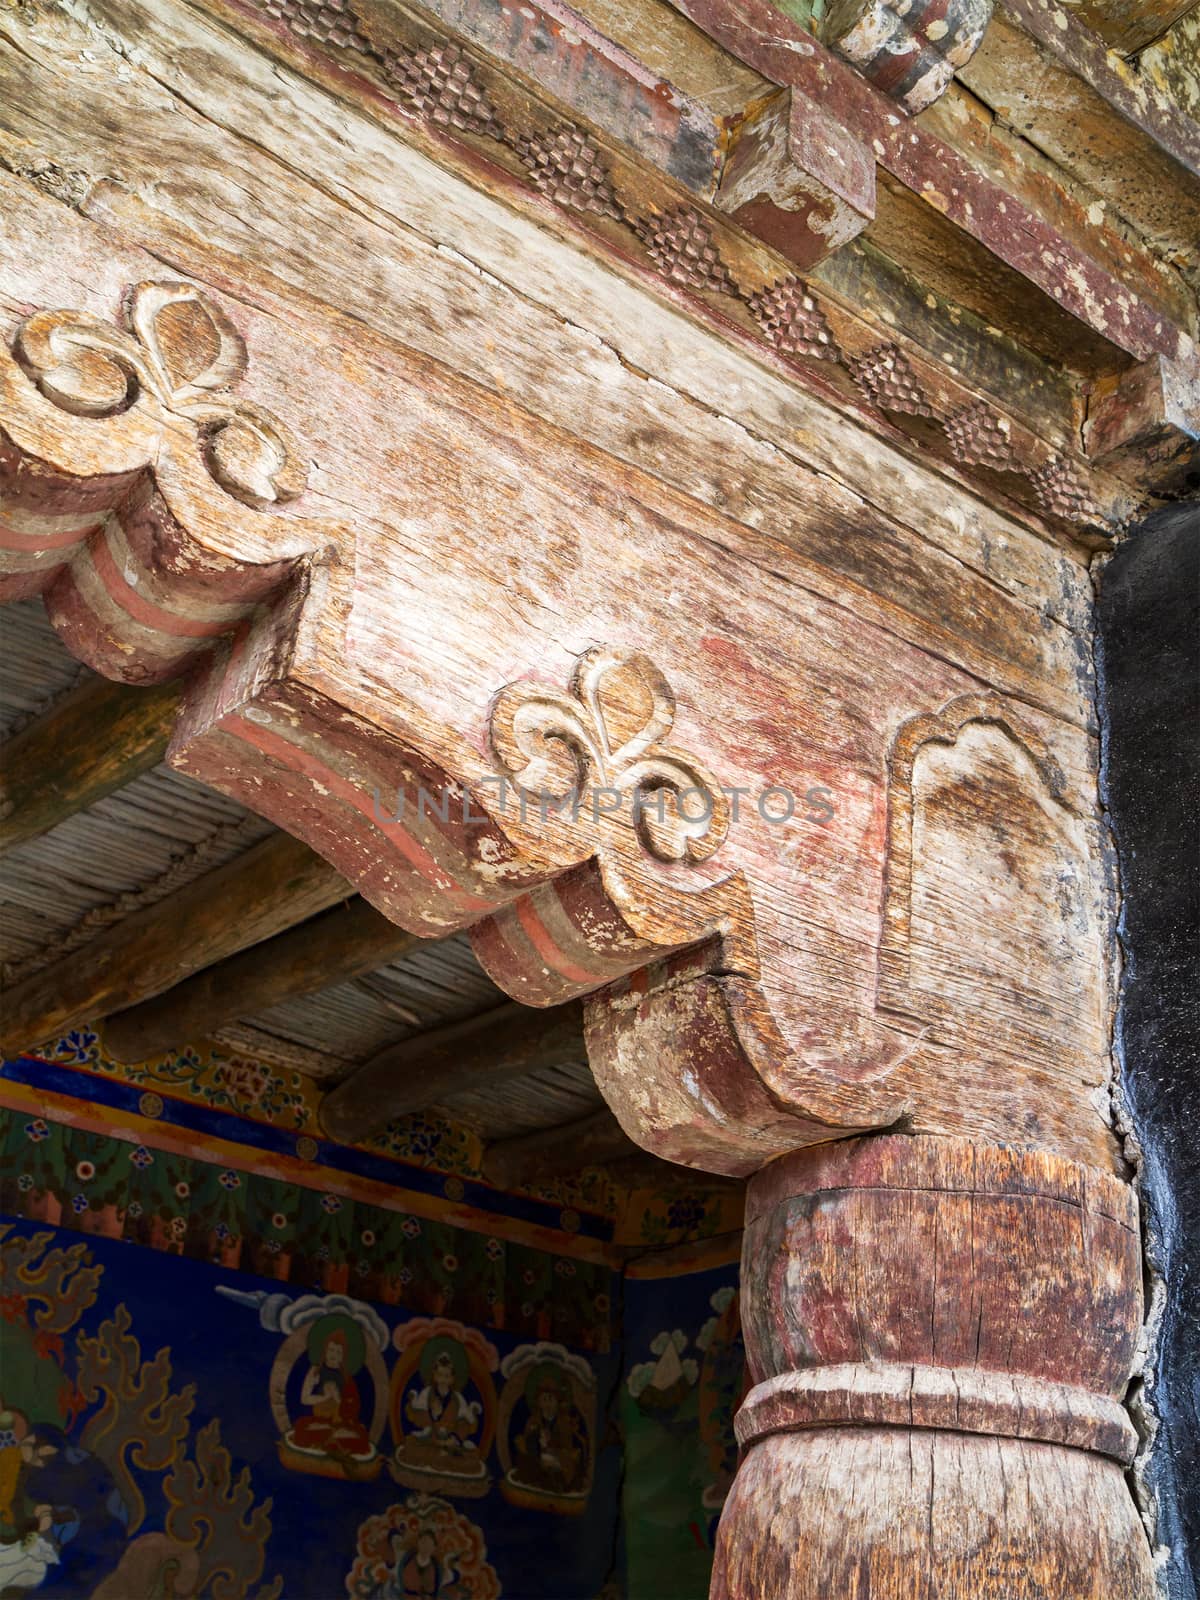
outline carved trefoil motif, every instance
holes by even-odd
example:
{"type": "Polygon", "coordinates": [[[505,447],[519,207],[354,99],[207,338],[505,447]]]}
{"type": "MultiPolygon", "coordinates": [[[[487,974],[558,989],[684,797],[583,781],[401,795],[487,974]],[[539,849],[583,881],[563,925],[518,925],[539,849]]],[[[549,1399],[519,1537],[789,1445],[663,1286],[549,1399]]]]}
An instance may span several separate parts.
{"type": "Polygon", "coordinates": [[[149,394],[167,411],[190,420],[199,430],[203,459],[212,478],[230,494],[247,505],[261,507],[295,498],[306,486],[306,469],[289,431],[265,410],[234,398],[226,392],[247,370],[245,343],[225,314],[195,286],[179,282],[143,282],[131,289],[126,306],[127,331],[70,310],[40,310],[20,324],[13,347],[17,360],[44,396],[68,414],[99,419],[123,413],[149,394]]]}
{"type": "Polygon", "coordinates": [[[610,818],[633,827],[642,846],[659,861],[697,863],[713,855],[729,833],[729,804],[716,778],[691,755],[664,742],[675,722],[675,697],[665,676],[646,655],[593,647],[578,658],[568,694],[526,683],[509,684],[496,696],[491,715],[491,743],[499,765],[521,793],[574,818],[597,824],[610,818]]]}

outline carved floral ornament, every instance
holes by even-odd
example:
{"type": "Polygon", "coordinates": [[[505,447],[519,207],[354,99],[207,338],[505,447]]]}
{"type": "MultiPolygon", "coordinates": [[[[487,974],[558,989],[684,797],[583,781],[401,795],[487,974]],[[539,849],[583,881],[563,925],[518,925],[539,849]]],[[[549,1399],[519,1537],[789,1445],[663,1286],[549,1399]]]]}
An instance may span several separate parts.
{"type": "Polygon", "coordinates": [[[126,412],[150,398],[169,413],[189,420],[199,431],[202,457],[210,475],[225,491],[246,505],[261,508],[296,498],[306,487],[307,471],[291,433],[270,413],[226,393],[247,371],[246,344],[223,311],[196,287],[180,282],[143,282],[131,289],[126,302],[127,330],[110,326],[91,316],[68,310],[37,311],[19,326],[14,345],[16,359],[44,396],[61,409],[79,417],[104,418],[126,412]]]}
{"type": "Polygon", "coordinates": [[[610,817],[633,828],[643,847],[659,861],[697,863],[713,855],[728,834],[729,804],[715,777],[689,755],[663,742],[673,727],[677,704],[667,679],[646,655],[593,647],[578,658],[567,694],[520,682],[506,686],[495,699],[491,716],[491,744],[500,767],[523,794],[568,804],[573,820],[585,809],[592,825],[610,817]]]}

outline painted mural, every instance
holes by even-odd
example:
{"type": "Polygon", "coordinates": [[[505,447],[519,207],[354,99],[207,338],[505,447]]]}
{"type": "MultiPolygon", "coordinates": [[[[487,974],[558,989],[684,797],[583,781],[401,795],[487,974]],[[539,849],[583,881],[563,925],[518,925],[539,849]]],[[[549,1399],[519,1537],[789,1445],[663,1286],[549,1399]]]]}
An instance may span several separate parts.
{"type": "Polygon", "coordinates": [[[195,1382],[180,1382],[167,1344],[150,1353],[139,1337],[137,1320],[124,1301],[106,1305],[105,1268],[88,1245],[50,1231],[0,1226],[0,1594],[88,1595],[94,1600],[146,1600],[220,1593],[272,1600],[282,1592],[280,1577],[263,1578],[273,1521],[271,1502],[260,1497],[248,1466],[234,1464],[218,1418],[201,1418],[195,1382]]]}
{"type": "Polygon", "coordinates": [[[422,1595],[454,1600],[594,1600],[613,1570],[620,1452],[597,1439],[597,1396],[610,1394],[618,1378],[613,1355],[589,1358],[558,1343],[492,1336],[446,1319],[414,1318],[340,1294],[298,1293],[213,1265],[22,1223],[0,1225],[0,1595],[79,1600],[173,1600],[210,1595],[217,1600],[402,1600],[422,1595]],[[502,1393],[474,1399],[478,1379],[486,1395],[494,1370],[505,1380],[502,1393]]]}
{"type": "MultiPolygon", "coordinates": [[[[45,1053],[4,1063],[0,1072],[8,1085],[35,1085],[70,1099],[91,1096],[110,1106],[243,1142],[248,1132],[266,1149],[322,1166],[334,1157],[341,1169],[365,1175],[376,1173],[410,1188],[427,1184],[463,1200],[496,1195],[481,1180],[482,1145],[475,1132],[433,1111],[406,1115],[356,1147],[335,1146],[326,1141],[319,1120],[320,1089],[301,1073],[226,1055],[214,1048],[185,1048],[133,1065],[110,1060],[93,1030],[73,1030],[45,1053]]],[[[660,1247],[728,1233],[741,1227],[741,1196],[725,1188],[699,1192],[690,1182],[683,1190],[619,1189],[603,1169],[590,1168],[569,1179],[558,1179],[526,1191],[530,1200],[565,1229],[637,1247],[660,1247]]]]}
{"type": "Polygon", "coordinates": [[[704,1600],[713,1521],[733,1469],[731,1414],[740,1378],[734,1284],[728,1241],[704,1246],[689,1272],[656,1278],[652,1257],[628,1271],[618,1235],[645,1241],[692,1239],[730,1220],[728,1197],[655,1196],[640,1219],[587,1189],[504,1195],[484,1184],[453,1128],[393,1130],[388,1149],[330,1145],[311,1121],[307,1090],[221,1064],[108,1074],[83,1036],[0,1071],[0,1600],[31,1594],[59,1600],[325,1600],[439,1595],[444,1600],[704,1600]],[[633,1319],[622,1341],[622,1296],[633,1319]]]}
{"type": "Polygon", "coordinates": [[[500,1360],[496,1346],[476,1331],[443,1319],[416,1318],[396,1329],[392,1339],[401,1357],[392,1373],[390,1414],[395,1453],[388,1467],[395,1481],[414,1489],[471,1498],[485,1496],[493,1482],[487,1463],[495,1435],[497,1400],[493,1377],[500,1360]]]}
{"type": "Polygon", "coordinates": [[[625,1368],[619,1401],[626,1467],[623,1495],[628,1600],[701,1600],[707,1595],[716,1526],[738,1462],[732,1419],[746,1389],[745,1360],[738,1313],[738,1267],[735,1259],[715,1260],[701,1251],[685,1271],[676,1262],[670,1276],[657,1275],[653,1257],[631,1270],[625,1280],[625,1368]]]}
{"type": "Polygon", "coordinates": [[[412,1597],[436,1597],[440,1600],[498,1600],[502,1590],[495,1570],[489,1562],[481,1531],[445,1501],[430,1495],[418,1494],[365,1522],[359,1530],[356,1559],[345,1588],[353,1600],[408,1600],[412,1597]]]}

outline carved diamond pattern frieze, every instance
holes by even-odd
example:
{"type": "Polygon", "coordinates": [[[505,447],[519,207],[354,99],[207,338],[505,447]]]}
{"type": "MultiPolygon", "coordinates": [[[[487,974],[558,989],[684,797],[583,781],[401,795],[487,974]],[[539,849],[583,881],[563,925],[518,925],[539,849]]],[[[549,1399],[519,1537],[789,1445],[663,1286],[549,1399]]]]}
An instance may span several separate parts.
{"type": "Polygon", "coordinates": [[[944,425],[951,451],[957,461],[965,465],[982,465],[1000,471],[1019,470],[1011,440],[1011,423],[1000,417],[982,401],[977,401],[951,414],[944,425]]]}
{"type": "Polygon", "coordinates": [[[517,150],[535,188],[542,194],[556,203],[578,212],[622,220],[623,216],[601,153],[588,137],[576,128],[566,125],[555,130],[519,140],[517,150]]]}
{"type": "Polygon", "coordinates": [[[749,297],[748,303],[750,310],[772,344],[786,354],[835,361],[840,360],[840,354],[829,324],[815,299],[799,279],[788,278],[749,297]]]}
{"type": "Polygon", "coordinates": [[[411,111],[438,126],[498,138],[503,136],[489,97],[475,81],[472,65],[459,46],[450,44],[441,44],[416,52],[389,52],[383,60],[383,69],[388,82],[400,101],[411,111]]]}
{"type": "Polygon", "coordinates": [[[907,415],[931,418],[935,416],[909,360],[896,345],[886,342],[875,347],[862,356],[846,362],[859,386],[870,400],[881,409],[907,415]]]}
{"type": "Polygon", "coordinates": [[[349,0],[258,0],[263,10],[269,17],[282,22],[299,38],[310,39],[316,44],[371,54],[371,45],[361,30],[349,0]]]}
{"type": "Polygon", "coordinates": [[[1027,476],[1038,502],[1049,515],[1076,522],[1086,520],[1093,512],[1092,503],[1069,464],[1059,457],[1055,457],[1041,467],[1028,471],[1027,476]]]}
{"type": "MultiPolygon", "coordinates": [[[[729,296],[744,302],[760,337],[783,357],[839,363],[847,369],[864,399],[893,418],[933,419],[941,423],[950,457],[962,468],[984,467],[1022,480],[1045,513],[1072,521],[1099,514],[1068,461],[1058,458],[1034,468],[1028,450],[1013,442],[1013,422],[983,401],[938,405],[899,346],[888,340],[859,355],[843,346],[818,297],[801,278],[788,276],[766,288],[752,289],[722,257],[717,241],[725,224],[688,203],[639,215],[615,180],[603,150],[580,128],[567,122],[551,128],[529,126],[526,113],[504,101],[511,123],[502,122],[488,93],[487,65],[472,61],[457,43],[449,41],[402,50],[396,23],[368,16],[360,23],[353,0],[252,0],[261,10],[316,46],[366,55],[406,111],[447,132],[486,137],[506,146],[522,165],[529,187],[553,204],[584,219],[625,224],[641,243],[653,267],[666,281],[688,291],[729,296]]],[[[894,84],[893,39],[868,29],[862,38],[872,62],[886,58],[887,91],[908,102],[910,91],[936,96],[944,85],[904,80],[903,92],[894,84]]],[[[940,59],[950,64],[961,41],[953,29],[937,21],[940,59]]],[[[985,17],[991,0],[960,0],[956,14],[985,17]]],[[[908,14],[904,27],[924,48],[929,39],[908,14]]],[[[925,430],[911,428],[927,447],[940,448],[925,430]]]]}
{"type": "Polygon", "coordinates": [[[638,219],[635,228],[656,267],[669,280],[686,287],[715,293],[736,294],[737,289],[715,246],[709,225],[698,212],[690,208],[681,208],[667,214],[638,219]]]}

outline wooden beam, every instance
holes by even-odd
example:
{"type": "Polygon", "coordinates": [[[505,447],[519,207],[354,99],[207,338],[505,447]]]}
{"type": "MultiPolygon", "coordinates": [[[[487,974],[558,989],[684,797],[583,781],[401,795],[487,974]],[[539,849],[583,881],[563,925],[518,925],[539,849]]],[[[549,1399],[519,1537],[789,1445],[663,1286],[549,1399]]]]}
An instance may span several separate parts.
{"type": "Polygon", "coordinates": [[[343,899],[351,892],[334,868],[290,835],[278,833],[167,899],[126,919],[87,945],[14,985],[5,995],[0,1030],[0,1047],[9,1053],[33,1047],[70,1029],[158,995],[198,970],[261,941],[343,899]]]}
{"type": "Polygon", "coordinates": [[[520,1188],[541,1181],[639,1154],[641,1149],[624,1131],[611,1111],[605,1107],[588,1116],[574,1122],[495,1142],[484,1152],[483,1171],[490,1182],[502,1189],[520,1188]]]}
{"type": "Polygon", "coordinates": [[[404,931],[356,895],[346,904],[327,911],[263,942],[206,968],[175,987],[107,1018],[102,1029],[106,1052],[121,1062],[141,1061],[183,1042],[206,1038],[227,1022],[249,1017],[276,1004],[314,992],[378,968],[423,942],[418,936],[404,931]]]}
{"type": "Polygon", "coordinates": [[[357,1143],[394,1119],[468,1090],[477,1090],[548,1067],[586,1060],[581,1003],[575,1002],[549,1009],[538,1009],[507,1002],[472,1018],[415,1036],[383,1050],[326,1095],[319,1114],[328,1136],[343,1143],[357,1143]]]}
{"type": "Polygon", "coordinates": [[[180,698],[177,684],[136,689],[97,678],[80,685],[0,748],[0,853],[40,835],[156,766],[164,757],[180,698]]]}

